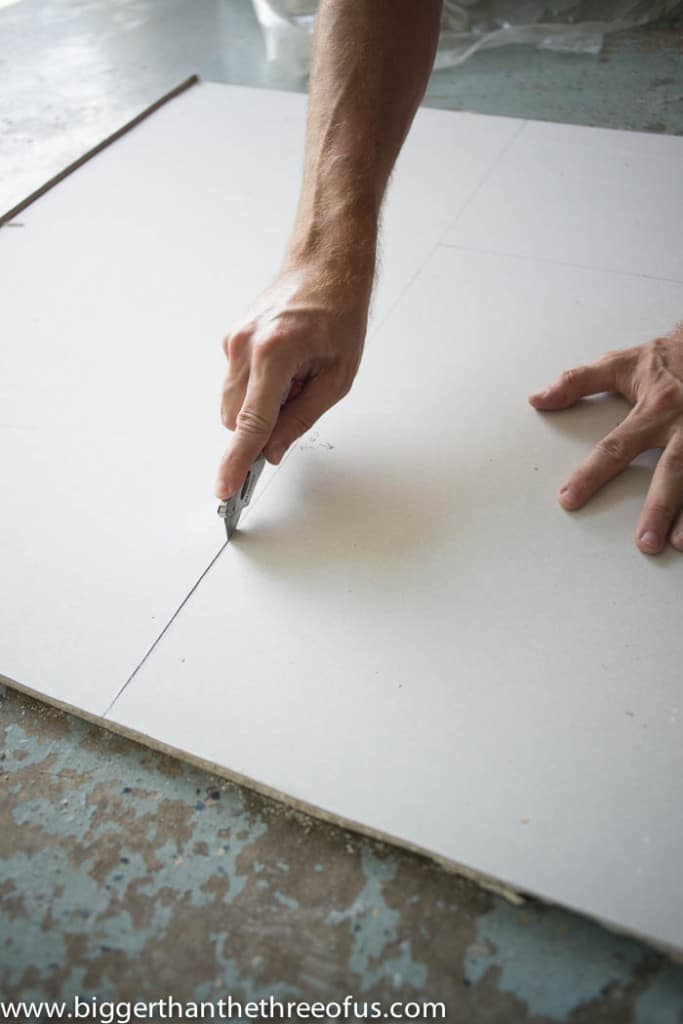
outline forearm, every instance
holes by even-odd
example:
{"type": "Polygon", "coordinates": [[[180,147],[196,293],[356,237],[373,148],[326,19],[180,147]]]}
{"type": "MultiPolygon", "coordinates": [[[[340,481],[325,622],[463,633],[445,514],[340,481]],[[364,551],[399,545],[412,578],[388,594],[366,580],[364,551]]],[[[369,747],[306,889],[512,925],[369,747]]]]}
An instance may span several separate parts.
{"type": "Polygon", "coordinates": [[[432,66],[439,28],[442,0],[321,0],[315,34],[302,191],[287,256],[288,265],[313,261],[327,269],[333,277],[350,278],[370,290],[374,270],[380,210],[387,182],[424,91],[432,66]]]}
{"type": "Polygon", "coordinates": [[[386,185],[429,78],[439,30],[441,0],[320,0],[314,48],[302,190],[283,270],[223,341],[228,363],[222,398],[223,425],[236,432],[219,468],[216,493],[222,499],[240,489],[251,462],[262,451],[270,462],[278,463],[289,446],[350,390],[362,353],[375,266],[379,214],[386,185]],[[295,379],[302,390],[281,409],[282,398],[295,379]]]}

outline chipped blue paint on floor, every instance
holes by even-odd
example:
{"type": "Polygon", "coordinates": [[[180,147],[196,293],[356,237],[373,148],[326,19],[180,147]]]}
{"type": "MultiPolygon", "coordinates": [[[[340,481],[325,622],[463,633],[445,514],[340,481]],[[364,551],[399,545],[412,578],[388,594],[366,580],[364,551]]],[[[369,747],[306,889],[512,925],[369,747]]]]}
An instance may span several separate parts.
{"type": "Polygon", "coordinates": [[[252,999],[340,999],[349,994],[361,1001],[445,1001],[451,1020],[468,1023],[629,1021],[633,1024],[680,1024],[683,1007],[683,969],[644,945],[613,935],[581,917],[533,903],[518,908],[418,857],[300,816],[244,789],[0,688],[0,999],[157,999],[169,994],[183,1000],[252,999]]]}
{"type": "Polygon", "coordinates": [[[491,968],[498,968],[497,987],[505,992],[522,993],[529,1012],[554,1021],[566,1021],[576,1006],[596,1001],[607,987],[627,985],[634,969],[643,959],[644,951],[632,942],[609,933],[586,920],[558,909],[551,914],[543,913],[536,909],[523,909],[501,902],[477,921],[477,943],[467,951],[464,975],[471,984],[477,984],[491,968]]]}
{"type": "Polygon", "coordinates": [[[681,987],[681,979],[682,969],[680,965],[668,964],[663,964],[657,972],[647,990],[641,993],[636,1000],[634,1011],[633,1024],[680,1024],[683,1019],[683,1011],[681,987]]]}

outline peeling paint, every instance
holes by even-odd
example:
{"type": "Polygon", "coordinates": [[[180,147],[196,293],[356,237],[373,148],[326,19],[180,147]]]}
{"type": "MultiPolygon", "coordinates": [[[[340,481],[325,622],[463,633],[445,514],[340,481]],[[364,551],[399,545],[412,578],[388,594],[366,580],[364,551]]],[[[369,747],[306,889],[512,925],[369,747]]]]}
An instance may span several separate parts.
{"type": "Polygon", "coordinates": [[[397,868],[391,860],[379,857],[365,844],[361,851],[361,864],[366,883],[350,907],[341,912],[333,910],[328,919],[333,925],[346,920],[352,927],[352,950],[349,962],[350,969],[358,976],[360,993],[366,993],[379,981],[389,978],[394,989],[406,984],[418,991],[424,986],[427,972],[426,966],[413,960],[410,941],[404,940],[399,944],[399,953],[390,953],[388,948],[396,944],[400,914],[386,905],[383,893],[384,883],[394,880],[397,868]]]}
{"type": "Polygon", "coordinates": [[[636,1000],[633,1024],[683,1024],[683,966],[666,963],[659,968],[647,990],[640,994],[636,1000]]]}
{"type": "Polygon", "coordinates": [[[468,948],[465,964],[465,976],[470,984],[477,984],[490,971],[495,973],[495,985],[502,991],[513,993],[524,1002],[531,1012],[553,1021],[566,1021],[574,1010],[599,999],[606,990],[629,985],[634,970],[649,954],[637,943],[610,933],[587,920],[560,910],[530,909],[520,910],[502,901],[477,921],[477,942],[468,948]]]}
{"type": "Polygon", "coordinates": [[[521,909],[420,857],[313,820],[230,783],[0,688],[0,994],[5,998],[155,999],[172,993],[178,999],[259,998],[336,999],[348,994],[367,1000],[444,1000],[453,1019],[461,1023],[571,1020],[572,1024],[631,1021],[635,1024],[678,1024],[683,1000],[683,970],[640,944],[620,939],[574,915],[537,905],[521,909]]]}

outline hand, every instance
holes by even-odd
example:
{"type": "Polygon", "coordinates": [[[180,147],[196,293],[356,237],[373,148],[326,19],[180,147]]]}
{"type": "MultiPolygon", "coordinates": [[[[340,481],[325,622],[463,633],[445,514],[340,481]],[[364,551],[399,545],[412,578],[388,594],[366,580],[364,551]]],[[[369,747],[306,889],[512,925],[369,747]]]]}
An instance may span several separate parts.
{"type": "Polygon", "coordinates": [[[680,507],[683,496],[683,321],[670,335],[627,350],[610,352],[594,363],[566,371],[555,384],[543,391],[530,396],[529,401],[537,410],[548,411],[568,408],[585,396],[606,392],[620,393],[634,405],[623,422],[599,442],[588,457],[570,476],[559,491],[559,502],[567,511],[581,508],[601,486],[627,466],[640,452],[660,447],[663,451],[656,467],[636,531],[636,542],[642,553],[655,554],[662,550],[669,535],[674,548],[683,552],[683,512],[680,507]]]}
{"type": "Polygon", "coordinates": [[[274,283],[257,301],[243,321],[226,336],[222,344],[228,361],[222,396],[221,415],[223,424],[235,434],[220,464],[215,491],[222,500],[239,490],[253,461],[263,450],[269,462],[278,464],[291,444],[309,429],[319,417],[349,391],[360,361],[364,341],[372,280],[352,280],[328,268],[306,265],[285,269],[274,283]],[[294,397],[280,408],[294,381],[294,397]]]}

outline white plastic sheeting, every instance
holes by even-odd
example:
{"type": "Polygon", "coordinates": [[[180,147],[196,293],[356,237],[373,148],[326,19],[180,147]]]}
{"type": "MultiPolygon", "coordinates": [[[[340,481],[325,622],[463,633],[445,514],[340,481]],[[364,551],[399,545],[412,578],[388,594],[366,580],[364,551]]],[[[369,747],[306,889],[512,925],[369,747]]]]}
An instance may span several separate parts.
{"type": "MultiPolygon", "coordinates": [[[[642,25],[661,17],[678,7],[678,0],[561,0],[463,0],[444,0],[440,38],[435,64],[437,70],[458,65],[480,49],[515,44],[530,44],[542,49],[597,54],[601,50],[604,34],[642,25]]],[[[263,31],[268,60],[306,75],[310,66],[312,37],[318,0],[251,0],[263,31]]]]}

